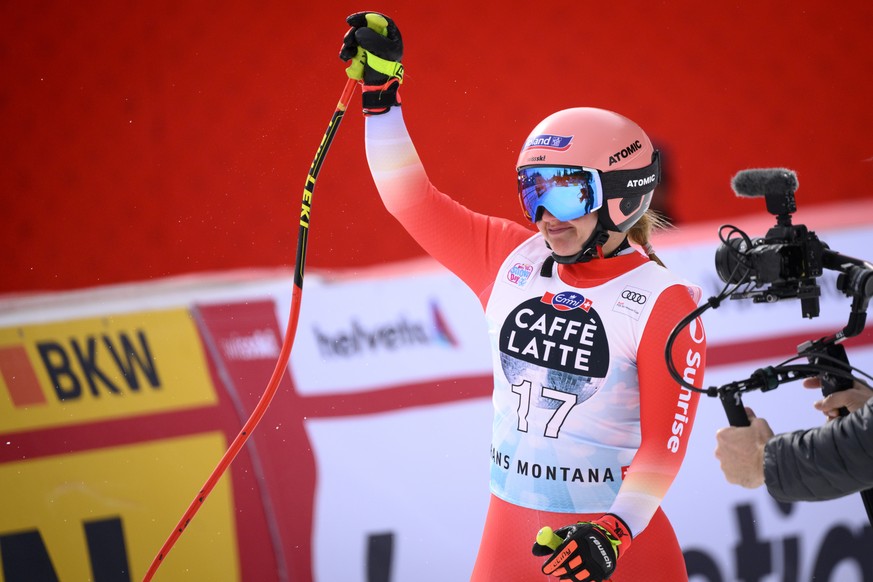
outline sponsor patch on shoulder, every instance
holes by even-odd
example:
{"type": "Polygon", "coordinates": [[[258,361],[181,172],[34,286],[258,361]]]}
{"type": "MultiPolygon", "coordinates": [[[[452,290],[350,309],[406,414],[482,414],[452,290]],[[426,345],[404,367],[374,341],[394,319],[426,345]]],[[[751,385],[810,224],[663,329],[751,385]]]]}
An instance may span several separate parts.
{"type": "Polygon", "coordinates": [[[528,261],[523,257],[516,257],[506,272],[502,280],[511,285],[521,288],[527,287],[533,276],[534,271],[534,267],[532,263],[528,261]]]}
{"type": "Polygon", "coordinates": [[[614,312],[621,313],[638,320],[650,299],[651,293],[652,292],[631,286],[625,286],[616,301],[613,307],[614,312]]]}

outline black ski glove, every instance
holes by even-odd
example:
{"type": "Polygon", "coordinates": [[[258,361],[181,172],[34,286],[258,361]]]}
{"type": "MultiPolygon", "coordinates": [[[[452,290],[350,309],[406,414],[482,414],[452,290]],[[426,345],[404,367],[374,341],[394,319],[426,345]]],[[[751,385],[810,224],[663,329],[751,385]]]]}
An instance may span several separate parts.
{"type": "Polygon", "coordinates": [[[387,112],[391,107],[400,105],[399,86],[402,82],[404,70],[401,61],[403,53],[403,44],[401,35],[395,23],[387,16],[374,12],[358,12],[347,17],[346,21],[351,27],[345,35],[339,57],[346,62],[351,61],[346,70],[348,77],[362,82],[362,92],[363,110],[366,115],[375,115],[387,112]]]}
{"type": "Polygon", "coordinates": [[[617,561],[631,545],[632,535],[622,520],[615,515],[606,514],[595,520],[563,527],[553,532],[550,528],[542,528],[532,549],[532,553],[537,556],[550,556],[542,565],[542,573],[564,580],[579,582],[601,582],[608,579],[615,570],[617,561]]]}

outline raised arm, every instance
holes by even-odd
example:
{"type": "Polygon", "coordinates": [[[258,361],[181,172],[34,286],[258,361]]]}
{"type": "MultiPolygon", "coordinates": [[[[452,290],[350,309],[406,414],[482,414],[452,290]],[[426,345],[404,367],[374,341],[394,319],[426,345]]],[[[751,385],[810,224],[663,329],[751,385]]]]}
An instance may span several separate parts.
{"type": "MultiPolygon", "coordinates": [[[[403,79],[402,53],[403,45],[399,30],[390,18],[374,13],[357,13],[346,19],[352,27],[345,37],[341,57],[350,62],[349,75],[360,75],[366,124],[366,152],[372,175],[380,195],[387,209],[404,227],[425,251],[461,278],[484,301],[500,265],[509,252],[534,233],[517,222],[473,212],[437,189],[430,181],[405,125],[400,105],[399,87],[403,79]]],[[[480,183],[471,183],[469,188],[490,196],[490,184],[484,180],[480,183]]]]}

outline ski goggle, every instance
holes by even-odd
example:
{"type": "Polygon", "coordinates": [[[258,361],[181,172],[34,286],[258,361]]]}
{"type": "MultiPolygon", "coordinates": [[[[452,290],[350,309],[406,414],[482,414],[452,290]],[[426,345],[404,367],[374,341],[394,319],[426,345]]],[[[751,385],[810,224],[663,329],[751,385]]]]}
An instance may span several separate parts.
{"type": "Polygon", "coordinates": [[[569,167],[533,166],[518,169],[518,191],[524,215],[534,223],[538,220],[542,208],[546,209],[560,221],[569,221],[586,215],[601,208],[604,198],[600,174],[597,170],[583,167],[569,167]]]}
{"type": "Polygon", "coordinates": [[[660,155],[656,149],[652,155],[652,162],[643,168],[602,172],[593,168],[566,166],[535,166],[523,167],[518,170],[518,192],[524,215],[534,223],[541,217],[541,209],[545,208],[560,221],[569,221],[586,215],[601,208],[606,200],[622,199],[622,204],[631,203],[653,190],[661,182],[660,155]]]}

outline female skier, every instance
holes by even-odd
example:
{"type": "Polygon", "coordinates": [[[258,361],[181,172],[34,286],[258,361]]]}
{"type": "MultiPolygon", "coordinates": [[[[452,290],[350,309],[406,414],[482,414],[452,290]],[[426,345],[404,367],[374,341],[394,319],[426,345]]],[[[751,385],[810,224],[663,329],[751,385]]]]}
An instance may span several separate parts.
{"type": "MultiPolygon", "coordinates": [[[[573,108],[548,116],[527,136],[517,161],[518,193],[526,220],[537,232],[516,222],[478,214],[458,204],[431,184],[404,125],[398,89],[403,77],[401,35],[392,20],[375,12],[350,15],[340,57],[349,63],[348,76],[361,80],[368,163],[384,205],[427,252],[457,275],[477,294],[484,308],[492,346],[494,371],[491,499],[471,581],[528,582],[546,575],[577,581],[687,581],[682,551],[660,503],[681,466],[697,406],[697,395],[672,381],[664,358],[665,341],[677,322],[694,309],[700,292],[664,269],[649,244],[649,232],[658,221],[648,209],[660,173],[658,153],[644,132],[632,121],[615,113],[595,108],[573,108]],[[629,246],[628,239],[641,245],[646,256],[629,246]]],[[[704,331],[697,321],[676,340],[674,354],[687,381],[702,386],[705,345],[704,331]]]]}

